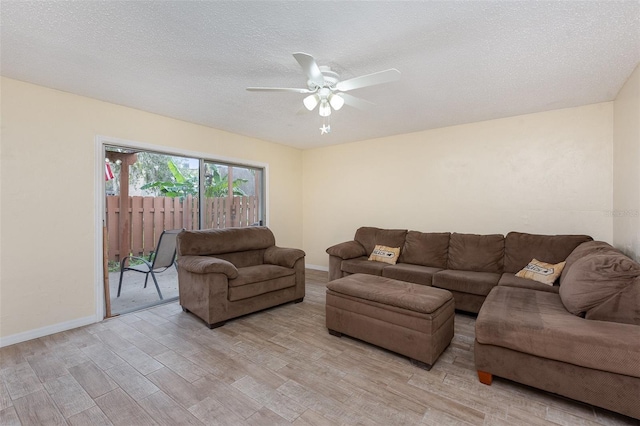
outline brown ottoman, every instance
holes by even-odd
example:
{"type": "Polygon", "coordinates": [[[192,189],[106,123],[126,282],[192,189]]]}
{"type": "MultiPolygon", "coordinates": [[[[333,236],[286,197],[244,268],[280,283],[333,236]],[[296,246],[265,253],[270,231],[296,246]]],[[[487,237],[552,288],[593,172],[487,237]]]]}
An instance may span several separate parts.
{"type": "Polygon", "coordinates": [[[354,274],[327,283],[326,299],[326,325],[331,334],[339,336],[343,334],[365,341],[409,357],[414,364],[429,370],[439,356],[450,343],[454,334],[454,302],[452,294],[446,290],[365,274],[354,274]]]}

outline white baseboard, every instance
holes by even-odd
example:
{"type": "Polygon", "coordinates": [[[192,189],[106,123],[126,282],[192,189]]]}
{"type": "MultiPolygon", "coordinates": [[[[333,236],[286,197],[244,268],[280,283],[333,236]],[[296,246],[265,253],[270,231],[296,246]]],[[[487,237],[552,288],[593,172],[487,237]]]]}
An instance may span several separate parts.
{"type": "Polygon", "coordinates": [[[306,264],[305,267],[308,269],[323,271],[328,272],[328,267],[317,265],[306,264]]]}
{"type": "MultiPolygon", "coordinates": [[[[4,337],[0,337],[0,347],[3,347],[30,340],[56,333],[91,324],[96,322],[96,316],[95,315],[47,326],[4,337]]],[[[309,269],[328,272],[328,267],[318,265],[306,264],[305,267],[309,269]]]]}
{"type": "Polygon", "coordinates": [[[96,317],[94,315],[76,319],[31,330],[24,332],[11,335],[4,337],[0,337],[0,347],[3,347],[30,340],[56,333],[87,325],[91,324],[96,322],[96,317]]]}

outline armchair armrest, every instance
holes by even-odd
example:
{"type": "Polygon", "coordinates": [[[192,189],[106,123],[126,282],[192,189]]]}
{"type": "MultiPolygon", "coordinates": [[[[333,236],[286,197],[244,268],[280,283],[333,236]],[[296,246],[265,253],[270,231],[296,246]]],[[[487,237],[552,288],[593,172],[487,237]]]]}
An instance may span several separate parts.
{"type": "Polygon", "coordinates": [[[188,255],[179,257],[177,262],[179,267],[193,273],[201,274],[214,273],[221,273],[226,275],[230,279],[234,279],[238,277],[238,269],[231,263],[221,259],[205,256],[196,256],[188,255]]]}
{"type": "Polygon", "coordinates": [[[297,260],[305,256],[305,252],[299,249],[291,248],[283,248],[275,246],[270,246],[272,247],[267,248],[264,254],[264,262],[270,264],[277,265],[290,268],[293,268],[297,260]]]}
{"type": "Polygon", "coordinates": [[[336,256],[344,260],[349,259],[355,258],[367,255],[365,248],[357,241],[348,241],[330,247],[325,251],[331,256],[336,256]]]}

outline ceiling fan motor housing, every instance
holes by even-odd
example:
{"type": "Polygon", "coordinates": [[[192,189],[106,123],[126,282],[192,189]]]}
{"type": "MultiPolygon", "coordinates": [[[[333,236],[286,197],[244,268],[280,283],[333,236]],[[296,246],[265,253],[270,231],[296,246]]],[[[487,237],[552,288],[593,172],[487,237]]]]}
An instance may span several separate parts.
{"type": "MultiPolygon", "coordinates": [[[[339,80],[339,76],[336,72],[332,71],[330,67],[326,66],[319,66],[320,71],[324,77],[325,83],[323,87],[329,88],[333,88],[339,80]]],[[[316,85],[313,81],[309,80],[307,82],[309,89],[313,90],[317,88],[321,88],[316,85]]]]}

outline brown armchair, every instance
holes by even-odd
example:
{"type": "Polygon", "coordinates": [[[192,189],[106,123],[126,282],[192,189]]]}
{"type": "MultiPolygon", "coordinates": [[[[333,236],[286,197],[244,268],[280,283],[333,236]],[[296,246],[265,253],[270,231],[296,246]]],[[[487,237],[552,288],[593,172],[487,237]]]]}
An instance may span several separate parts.
{"type": "Polygon", "coordinates": [[[226,320],[292,301],[297,303],[302,301],[305,295],[305,253],[300,249],[275,247],[275,238],[271,230],[265,227],[248,227],[244,228],[213,229],[194,231],[182,231],[177,238],[179,292],[180,304],[185,312],[190,312],[204,320],[211,329],[225,324],[226,320]]]}

